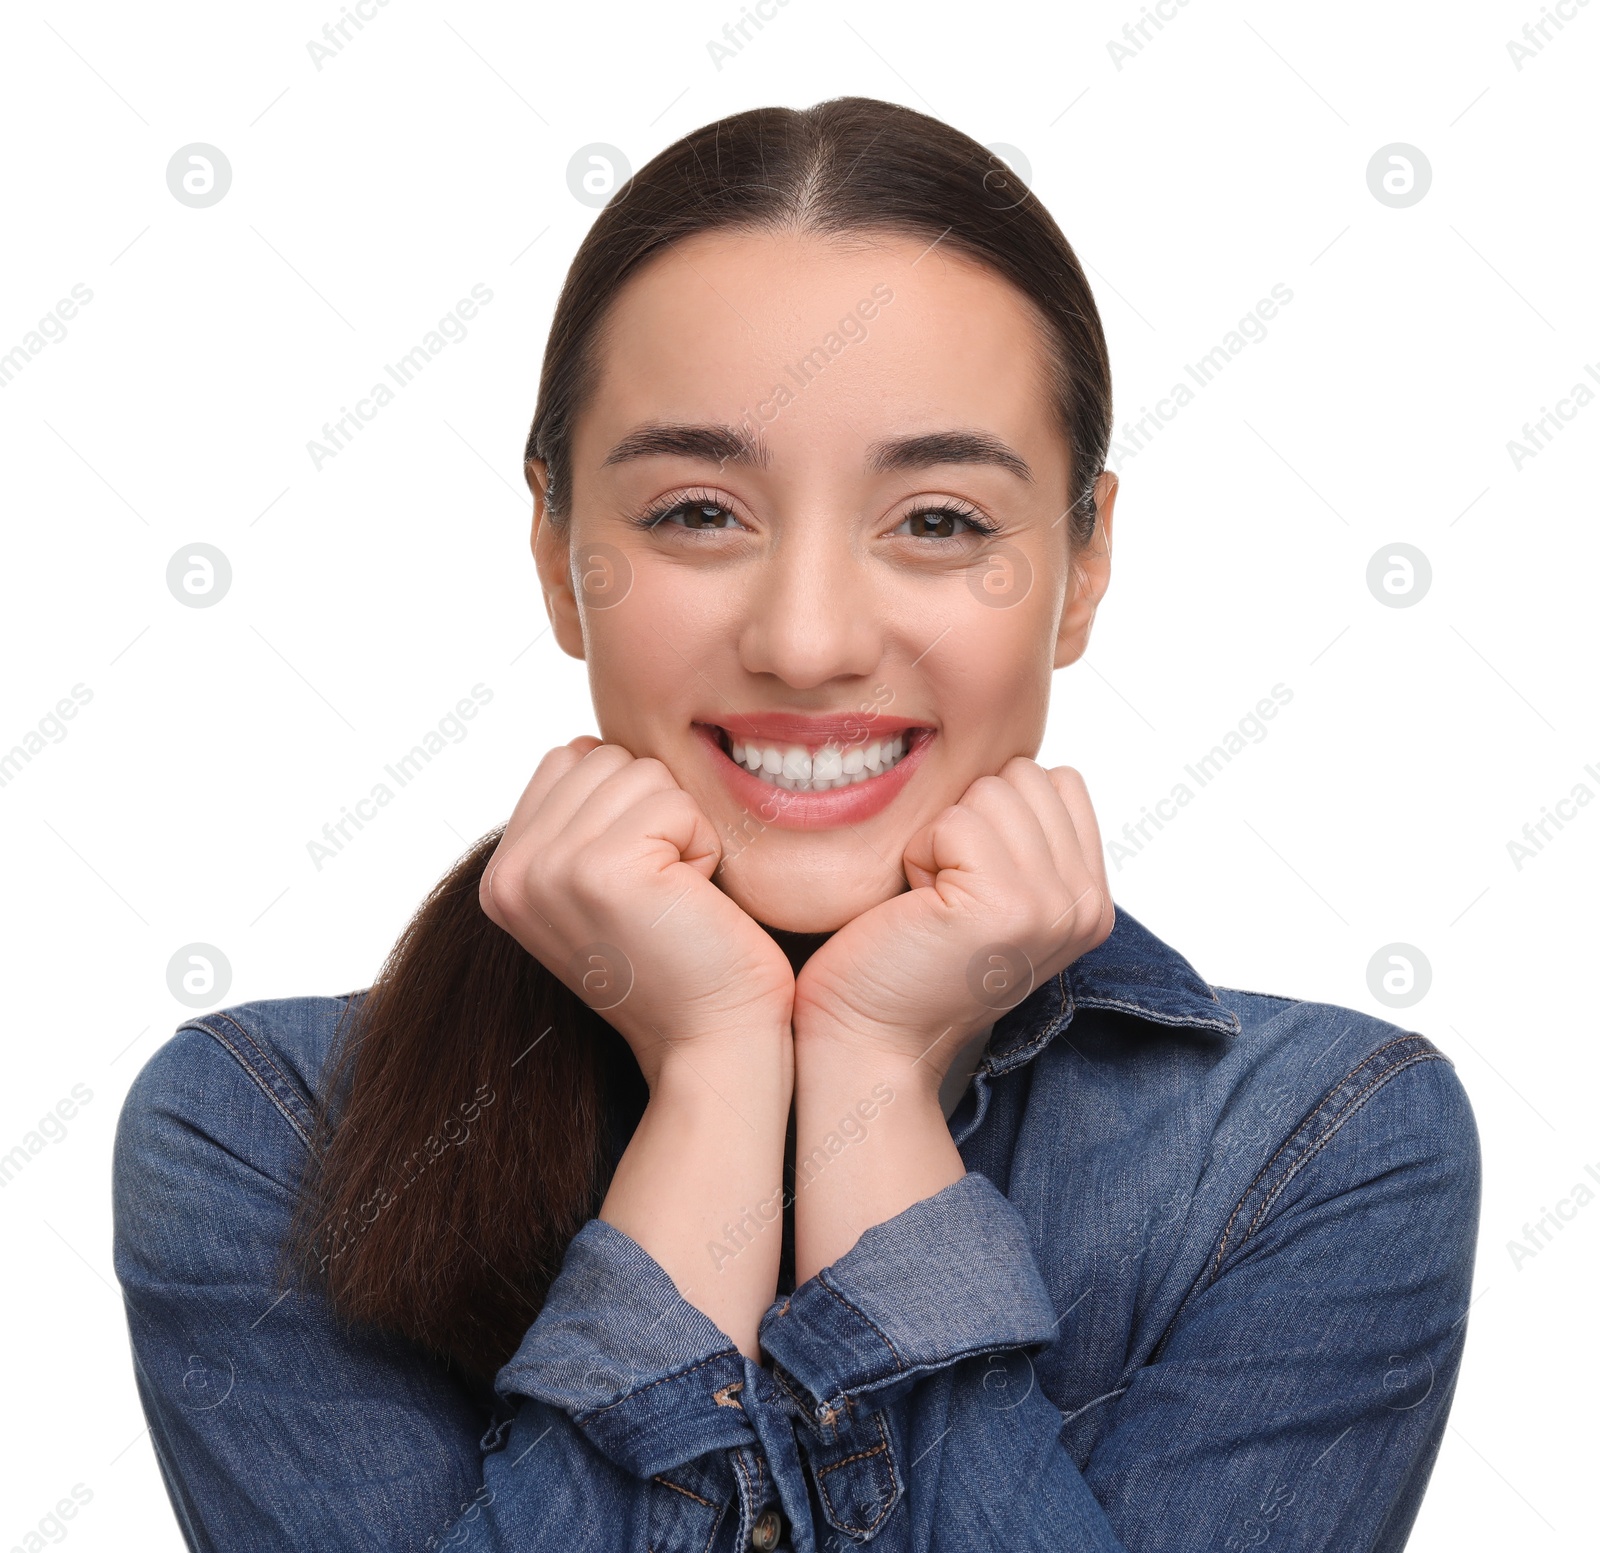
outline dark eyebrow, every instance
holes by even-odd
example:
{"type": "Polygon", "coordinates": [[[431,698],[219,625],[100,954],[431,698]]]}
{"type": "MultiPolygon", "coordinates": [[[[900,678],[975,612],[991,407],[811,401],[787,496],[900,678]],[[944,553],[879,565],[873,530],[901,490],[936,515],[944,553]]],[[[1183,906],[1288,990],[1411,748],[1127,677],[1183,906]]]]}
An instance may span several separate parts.
{"type": "Polygon", "coordinates": [[[868,449],[868,467],[878,473],[943,464],[994,464],[1030,482],[1033,478],[1027,462],[1008,445],[987,433],[967,431],[946,431],[878,441],[868,449]]]}
{"type": "Polygon", "coordinates": [[[637,428],[623,437],[604,458],[602,467],[651,456],[683,456],[722,464],[727,463],[766,468],[769,462],[769,451],[758,435],[753,438],[740,428],[729,425],[652,424],[637,428]]]}
{"type": "MultiPolygon", "coordinates": [[[[606,455],[602,467],[651,456],[682,456],[716,463],[768,468],[771,454],[763,440],[733,425],[660,423],[641,426],[626,434],[606,455]]],[[[997,438],[983,432],[951,430],[877,441],[868,448],[867,468],[880,473],[945,464],[993,464],[1031,483],[1032,471],[1021,455],[997,438]]]]}

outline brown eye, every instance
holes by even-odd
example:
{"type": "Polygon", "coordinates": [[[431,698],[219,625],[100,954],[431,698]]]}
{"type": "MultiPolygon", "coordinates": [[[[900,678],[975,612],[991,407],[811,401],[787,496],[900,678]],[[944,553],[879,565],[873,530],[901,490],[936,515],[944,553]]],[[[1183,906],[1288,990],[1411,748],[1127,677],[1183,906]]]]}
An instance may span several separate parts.
{"type": "Polygon", "coordinates": [[[992,532],[991,528],[980,519],[950,507],[919,510],[909,514],[895,532],[905,534],[909,537],[936,540],[962,538],[966,533],[986,534],[992,532]]]}
{"type": "Polygon", "coordinates": [[[656,521],[690,529],[722,529],[731,526],[735,519],[730,510],[717,502],[682,502],[662,513],[656,521]]]}

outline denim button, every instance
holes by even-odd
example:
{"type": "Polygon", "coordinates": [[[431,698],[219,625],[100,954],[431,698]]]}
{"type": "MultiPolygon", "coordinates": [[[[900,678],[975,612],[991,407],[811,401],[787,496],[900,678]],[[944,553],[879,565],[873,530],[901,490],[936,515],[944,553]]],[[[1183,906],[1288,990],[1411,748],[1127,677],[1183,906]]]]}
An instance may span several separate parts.
{"type": "Polygon", "coordinates": [[[758,1553],[768,1553],[777,1547],[782,1531],[782,1517],[777,1510],[770,1508],[763,1511],[757,1518],[752,1528],[749,1541],[750,1547],[758,1553]]]}

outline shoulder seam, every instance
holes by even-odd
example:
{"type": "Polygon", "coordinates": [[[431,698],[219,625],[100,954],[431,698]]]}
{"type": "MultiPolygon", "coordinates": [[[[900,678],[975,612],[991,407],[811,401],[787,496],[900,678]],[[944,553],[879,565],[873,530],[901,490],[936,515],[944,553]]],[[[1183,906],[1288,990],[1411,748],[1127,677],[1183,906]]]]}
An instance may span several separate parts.
{"type": "Polygon", "coordinates": [[[266,1047],[227,1011],[219,1011],[202,1019],[196,1019],[181,1027],[200,1031],[212,1037],[237,1063],[287,1121],[308,1151],[312,1148],[311,1133],[313,1118],[310,1105],[298,1087],[283,1071],[266,1047]],[[219,1026],[224,1021],[237,1035],[219,1026]]]}
{"type": "Polygon", "coordinates": [[[1241,1237],[1241,1242],[1248,1240],[1277,1199],[1300,1170],[1336,1136],[1346,1121],[1370,1099],[1374,1093],[1405,1069],[1425,1061],[1442,1060],[1442,1054],[1423,1052],[1415,1054],[1396,1064],[1369,1082],[1336,1118],[1306,1153],[1296,1160],[1282,1178],[1266,1196],[1241,1237]]]}
{"type": "Polygon", "coordinates": [[[1224,1227],[1206,1281],[1215,1281],[1227,1253],[1234,1223],[1258,1190],[1262,1191],[1262,1201],[1238,1240],[1239,1246],[1248,1240],[1287,1186],[1373,1095],[1399,1073],[1423,1061],[1447,1059],[1425,1036],[1409,1032],[1377,1048],[1326,1090],[1317,1103],[1283,1141],[1244,1192],[1224,1227]],[[1282,1157],[1299,1143],[1310,1145],[1289,1161],[1281,1178],[1269,1188],[1263,1186],[1282,1157]],[[1390,1054],[1374,1075],[1363,1071],[1390,1054]],[[1326,1121],[1319,1134],[1316,1130],[1320,1117],[1326,1121]],[[1400,1046],[1410,1046],[1408,1052],[1394,1052],[1400,1046]]]}

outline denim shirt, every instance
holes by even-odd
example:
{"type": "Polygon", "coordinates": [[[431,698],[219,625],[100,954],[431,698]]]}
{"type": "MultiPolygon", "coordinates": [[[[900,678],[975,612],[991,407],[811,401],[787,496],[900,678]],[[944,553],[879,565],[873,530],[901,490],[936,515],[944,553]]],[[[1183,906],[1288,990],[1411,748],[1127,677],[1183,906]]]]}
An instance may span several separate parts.
{"type": "Polygon", "coordinates": [[[313,1099],[345,997],[250,1002],[188,1020],[143,1068],[120,1115],[115,1164],[115,1265],[125,1296],[138,1384],[162,1474],[191,1549],[620,1551],[714,1553],[750,1548],[1171,1553],[1398,1550],[1408,1537],[1445,1426],[1464,1340],[1481,1187],[1477,1129],[1453,1065],[1422,1035],[1338,1006],[1209,986],[1181,956],[1120,908],[1112,935],[999,1019],[949,1123],[968,1174],[864,1234],[839,1260],[772,1302],[759,1327],[763,1363],[747,1360],[633,1239],[599,1218],[585,1223],[492,1397],[474,1394],[405,1339],[343,1325],[314,1293],[279,1294],[279,1254],[308,1147],[313,1099]]]}

